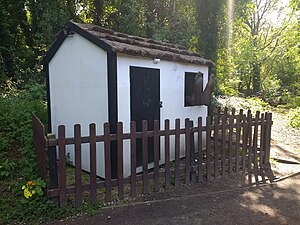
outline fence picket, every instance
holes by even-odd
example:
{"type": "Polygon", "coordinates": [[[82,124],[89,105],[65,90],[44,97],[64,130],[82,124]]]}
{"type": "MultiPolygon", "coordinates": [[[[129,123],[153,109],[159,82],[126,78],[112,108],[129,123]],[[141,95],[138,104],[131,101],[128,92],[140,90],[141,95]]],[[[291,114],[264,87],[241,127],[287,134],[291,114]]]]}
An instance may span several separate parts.
{"type": "Polygon", "coordinates": [[[231,116],[232,114],[234,117],[236,110],[235,108],[232,108],[231,112],[231,116]]]}
{"type": "Polygon", "coordinates": [[[203,161],[203,157],[202,142],[202,117],[199,117],[198,120],[198,130],[197,128],[198,136],[198,182],[202,182],[203,180],[203,169],[202,165],[203,161]]]}
{"type": "Polygon", "coordinates": [[[66,179],[66,153],[65,134],[65,127],[64,125],[60,125],[58,128],[58,139],[59,159],[59,197],[60,207],[65,207],[67,204],[67,198],[66,179]]]}
{"type": "Polygon", "coordinates": [[[110,124],[108,123],[104,123],[104,146],[105,164],[105,199],[108,203],[109,202],[112,200],[112,191],[111,176],[112,178],[111,169],[111,159],[110,142],[111,144],[110,135],[110,124]]]}
{"type": "Polygon", "coordinates": [[[159,161],[160,155],[159,130],[159,122],[160,121],[156,120],[154,122],[154,128],[153,132],[154,138],[154,191],[156,192],[160,191],[159,176],[159,161]]]}
{"type": "Polygon", "coordinates": [[[131,150],[131,196],[134,197],[136,196],[136,124],[133,120],[130,124],[130,130],[131,136],[130,134],[131,150]]]}
{"type": "Polygon", "coordinates": [[[264,147],[265,131],[264,133],[265,127],[265,115],[266,114],[262,113],[260,119],[261,123],[260,128],[260,140],[259,149],[260,147],[259,156],[259,165],[262,176],[262,182],[265,183],[264,169],[263,159],[264,155],[264,147]]]}
{"type": "Polygon", "coordinates": [[[190,121],[189,119],[185,119],[185,183],[186,185],[189,184],[191,176],[191,157],[191,152],[190,145],[191,147],[190,139],[191,141],[190,135],[191,137],[190,131],[191,133],[190,126],[190,121]]]}
{"type": "Polygon", "coordinates": [[[217,117],[214,117],[214,122],[215,120],[214,125],[214,178],[217,178],[218,176],[218,162],[219,158],[218,147],[218,132],[219,128],[218,130],[219,120],[219,116],[215,116],[217,117]]]}
{"type": "Polygon", "coordinates": [[[257,150],[258,134],[258,123],[260,112],[257,111],[255,117],[254,129],[253,140],[253,145],[254,161],[254,169],[255,181],[258,186],[259,181],[258,178],[258,161],[257,150]]]}
{"type": "Polygon", "coordinates": [[[209,181],[211,177],[211,167],[210,163],[211,161],[211,149],[210,151],[211,143],[211,117],[207,117],[206,120],[206,162],[205,160],[206,166],[206,170],[207,180],[209,181]]]}
{"type": "Polygon", "coordinates": [[[222,120],[222,124],[221,128],[222,130],[222,134],[221,139],[222,139],[221,143],[222,147],[222,157],[221,161],[222,167],[222,176],[226,175],[225,174],[226,168],[226,139],[225,140],[226,135],[224,134],[226,134],[226,130],[227,116],[228,115],[224,114],[221,119],[222,120]]]}
{"type": "Polygon", "coordinates": [[[235,154],[236,152],[235,157],[235,172],[238,173],[239,173],[240,165],[240,141],[241,125],[241,120],[242,116],[241,111],[240,113],[237,117],[236,122],[236,145],[235,154]]]}
{"type": "Polygon", "coordinates": [[[78,206],[82,204],[82,173],[81,150],[81,126],[80,124],[76,124],[74,127],[75,151],[75,206],[78,206]]]}
{"type": "Polygon", "coordinates": [[[148,192],[148,138],[147,134],[148,130],[148,126],[147,121],[143,120],[142,123],[142,145],[143,147],[142,152],[143,176],[143,194],[147,194],[148,192]]]}
{"type": "Polygon", "coordinates": [[[270,148],[271,134],[272,118],[272,113],[267,113],[266,118],[266,136],[265,141],[266,139],[265,144],[265,151],[264,164],[269,166],[270,162],[269,163],[270,155],[270,148]]]}
{"type": "Polygon", "coordinates": [[[230,115],[229,116],[229,142],[228,146],[229,160],[229,174],[231,175],[233,170],[232,153],[233,148],[232,146],[233,142],[232,138],[233,140],[233,127],[234,117],[234,113],[233,115],[234,110],[232,110],[232,114],[230,115]]]}
{"type": "Polygon", "coordinates": [[[117,125],[117,143],[118,153],[117,151],[118,159],[117,161],[118,165],[118,196],[120,200],[124,199],[124,183],[123,178],[124,174],[123,169],[123,124],[122,122],[118,122],[117,125]]]}
{"type": "Polygon", "coordinates": [[[252,115],[250,110],[248,110],[248,119],[247,117],[248,123],[248,127],[247,131],[248,139],[248,179],[249,185],[252,185],[252,150],[252,131],[252,115]]]}
{"type": "Polygon", "coordinates": [[[196,174],[194,170],[191,168],[194,168],[196,164],[196,157],[195,146],[195,142],[194,137],[195,139],[194,130],[194,121],[190,120],[190,165],[191,169],[190,176],[190,181],[195,182],[196,180],[196,174]]]}
{"type": "Polygon", "coordinates": [[[180,119],[177,118],[175,121],[175,174],[174,178],[175,182],[175,189],[179,188],[180,177],[179,176],[179,172],[180,154],[180,119]]]}
{"type": "Polygon", "coordinates": [[[97,189],[96,182],[97,177],[96,172],[96,125],[93,123],[89,125],[90,143],[90,198],[91,202],[95,202],[97,199],[97,189]]]}
{"type": "Polygon", "coordinates": [[[166,190],[169,190],[170,188],[170,122],[167,118],[167,120],[165,120],[165,154],[165,186],[166,190]]]}
{"type": "Polygon", "coordinates": [[[247,123],[247,119],[246,115],[243,115],[243,126],[242,124],[243,129],[242,146],[242,172],[243,176],[245,174],[246,166],[246,159],[247,143],[247,126],[246,121],[247,123]]]}

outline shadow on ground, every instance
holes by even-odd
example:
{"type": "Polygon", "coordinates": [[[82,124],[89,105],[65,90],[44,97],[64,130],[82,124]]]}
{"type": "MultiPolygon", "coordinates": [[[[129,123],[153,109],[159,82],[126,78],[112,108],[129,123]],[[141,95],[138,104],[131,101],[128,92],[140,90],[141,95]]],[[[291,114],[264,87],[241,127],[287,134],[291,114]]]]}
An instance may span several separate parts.
{"type": "Polygon", "coordinates": [[[298,225],[300,220],[300,173],[293,174],[295,175],[280,179],[273,183],[269,183],[252,186],[245,184],[246,177],[242,176],[229,177],[211,181],[204,184],[187,186],[180,189],[180,191],[173,191],[158,193],[143,197],[143,202],[138,202],[127,205],[105,208],[100,211],[97,215],[91,216],[84,216],[66,221],[57,222],[51,224],[66,224],[70,225],[79,224],[113,224],[111,225],[130,224],[158,224],[194,224],[231,224],[281,224],[298,225]]]}

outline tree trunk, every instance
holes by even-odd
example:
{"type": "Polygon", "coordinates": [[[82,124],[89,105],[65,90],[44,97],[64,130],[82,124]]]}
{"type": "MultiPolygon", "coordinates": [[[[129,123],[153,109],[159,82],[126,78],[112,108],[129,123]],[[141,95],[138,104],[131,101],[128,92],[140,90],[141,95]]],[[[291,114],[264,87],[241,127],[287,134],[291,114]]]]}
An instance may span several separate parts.
{"type": "Polygon", "coordinates": [[[101,21],[103,14],[104,1],[102,0],[94,0],[93,3],[94,1],[95,12],[94,16],[95,22],[93,22],[97,25],[101,25],[101,21]]]}
{"type": "Polygon", "coordinates": [[[253,89],[253,93],[251,93],[255,96],[259,95],[260,91],[261,82],[260,78],[260,74],[261,70],[260,65],[258,62],[254,62],[253,65],[252,72],[253,70],[252,79],[253,89]]]}
{"type": "Polygon", "coordinates": [[[154,13],[154,5],[153,0],[147,0],[146,3],[146,21],[146,34],[148,38],[152,38],[154,34],[154,24],[155,20],[154,13]]]}

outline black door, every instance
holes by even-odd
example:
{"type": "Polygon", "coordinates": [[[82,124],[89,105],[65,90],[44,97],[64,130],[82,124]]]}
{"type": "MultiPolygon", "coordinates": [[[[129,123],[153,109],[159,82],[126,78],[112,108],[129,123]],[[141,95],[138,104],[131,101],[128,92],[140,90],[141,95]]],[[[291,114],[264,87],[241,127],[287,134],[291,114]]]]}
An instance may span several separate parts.
{"type": "MultiPolygon", "coordinates": [[[[148,130],[153,130],[154,120],[160,120],[160,70],[156,69],[137,67],[130,67],[130,97],[131,107],[130,105],[131,113],[131,121],[136,121],[136,126],[137,132],[142,131],[142,120],[148,120],[148,130]]],[[[142,140],[137,138],[137,166],[142,166],[142,140]]],[[[154,158],[153,143],[153,138],[148,138],[148,158],[149,162],[153,162],[154,158]]]]}

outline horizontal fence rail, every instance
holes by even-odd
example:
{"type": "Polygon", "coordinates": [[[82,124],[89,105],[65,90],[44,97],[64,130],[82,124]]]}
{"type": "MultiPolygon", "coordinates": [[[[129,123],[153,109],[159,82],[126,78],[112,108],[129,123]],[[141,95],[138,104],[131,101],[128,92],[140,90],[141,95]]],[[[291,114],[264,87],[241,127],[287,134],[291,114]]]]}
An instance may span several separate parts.
{"type": "Polygon", "coordinates": [[[117,133],[111,134],[109,122],[103,125],[103,135],[97,135],[95,124],[89,124],[89,135],[82,136],[82,129],[80,124],[74,125],[74,137],[66,137],[66,128],[63,124],[58,127],[57,137],[47,138],[44,132],[44,126],[34,114],[32,119],[33,127],[34,141],[41,178],[47,179],[46,153],[47,149],[55,147],[58,152],[58,187],[48,189],[47,193],[50,198],[58,198],[61,207],[65,206],[69,200],[77,206],[81,204],[86,197],[93,202],[101,200],[108,202],[124,199],[125,196],[135,197],[139,194],[147,194],[151,192],[158,192],[164,189],[168,190],[172,187],[177,189],[182,185],[187,185],[191,182],[202,182],[228,174],[248,174],[249,184],[265,181],[265,169],[269,167],[272,114],[257,112],[253,114],[249,111],[245,112],[241,109],[237,114],[235,109],[230,110],[218,108],[213,116],[205,118],[199,117],[196,122],[186,118],[183,124],[180,119],[176,119],[172,129],[170,120],[165,120],[161,130],[159,121],[154,121],[154,130],[148,130],[148,121],[142,121],[142,131],[137,132],[136,122],[131,122],[129,133],[124,132],[122,121],[117,123],[117,133]],[[97,177],[97,154],[101,153],[96,143],[103,143],[104,177],[97,177]],[[113,143],[116,143],[117,161],[117,177],[112,177],[112,155],[113,143]],[[89,173],[82,171],[82,154],[89,154],[89,173]],[[66,152],[67,146],[73,146],[74,160],[71,166],[67,161],[66,152]],[[124,157],[130,158],[130,176],[124,177],[124,157]],[[142,166],[137,166],[137,151],[142,151],[142,166]],[[153,162],[149,164],[148,150],[153,151],[153,162]],[[89,144],[88,152],[83,150],[83,144],[89,144]],[[148,149],[150,138],[153,142],[153,149],[148,149]],[[125,141],[129,142],[129,153],[125,149],[125,141]],[[142,142],[142,149],[138,149],[137,140],[142,142]]]}

